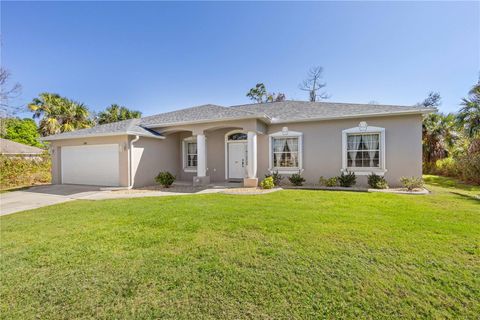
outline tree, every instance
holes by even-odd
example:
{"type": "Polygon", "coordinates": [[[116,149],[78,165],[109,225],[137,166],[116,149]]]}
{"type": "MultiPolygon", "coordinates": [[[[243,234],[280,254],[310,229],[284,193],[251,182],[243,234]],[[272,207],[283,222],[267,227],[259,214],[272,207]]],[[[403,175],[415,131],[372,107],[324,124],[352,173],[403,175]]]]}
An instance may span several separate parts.
{"type": "Polygon", "coordinates": [[[136,118],[140,118],[142,114],[141,111],[131,110],[126,107],[117,105],[118,104],[113,104],[106,108],[105,111],[100,112],[97,118],[98,124],[103,124],[115,122],[130,119],[136,118]]]}
{"type": "Polygon", "coordinates": [[[34,113],[32,118],[41,118],[39,125],[39,133],[43,136],[76,130],[79,129],[91,127],[92,123],[89,117],[89,110],[84,104],[73,101],[57,94],[47,93],[42,93],[28,105],[29,109],[34,113]]]}
{"type": "Polygon", "coordinates": [[[445,158],[449,156],[451,151],[459,137],[457,132],[455,129],[455,116],[452,114],[445,115],[441,113],[430,113],[424,117],[422,128],[423,152],[423,161],[427,164],[434,164],[437,160],[445,158]]]}
{"type": "Polygon", "coordinates": [[[17,106],[14,106],[9,102],[13,99],[17,98],[21,93],[21,85],[18,83],[14,83],[13,85],[9,85],[9,80],[11,75],[8,70],[4,69],[5,68],[0,67],[0,117],[6,117],[11,116],[17,112],[21,108],[17,106]]]}
{"type": "Polygon", "coordinates": [[[257,103],[276,102],[280,102],[285,101],[286,97],[285,94],[281,93],[275,94],[277,93],[268,93],[264,84],[262,83],[257,83],[255,87],[250,89],[246,96],[257,103]]]}
{"type": "Polygon", "coordinates": [[[464,130],[467,137],[471,139],[480,139],[480,79],[476,86],[475,84],[469,92],[469,97],[462,99],[461,108],[458,113],[457,118],[460,125],[464,130]]]}
{"type": "Polygon", "coordinates": [[[310,69],[307,74],[307,77],[299,86],[300,89],[309,93],[309,101],[314,102],[323,99],[327,99],[331,96],[327,92],[323,91],[319,91],[327,85],[326,83],[321,81],[322,78],[323,68],[319,66],[315,66],[310,69]]]}
{"type": "MultiPolygon", "coordinates": [[[[435,163],[439,159],[440,159],[450,156],[450,151],[453,147],[458,139],[458,134],[456,130],[455,116],[452,114],[445,115],[441,113],[430,113],[424,117],[422,127],[423,153],[423,159],[424,163],[429,164],[435,163]]],[[[439,93],[431,91],[425,99],[416,106],[431,107],[437,107],[441,105],[441,97],[439,93]]]]}
{"type": "Polygon", "coordinates": [[[441,97],[439,93],[437,92],[433,92],[433,91],[429,93],[426,99],[422,102],[417,104],[417,106],[430,107],[439,107],[437,106],[441,105],[441,97]]]}
{"type": "Polygon", "coordinates": [[[37,125],[35,121],[27,118],[23,119],[17,118],[6,118],[1,120],[2,124],[2,128],[4,128],[4,132],[0,136],[3,138],[7,139],[28,145],[39,147],[45,146],[39,142],[39,135],[37,125]]]}

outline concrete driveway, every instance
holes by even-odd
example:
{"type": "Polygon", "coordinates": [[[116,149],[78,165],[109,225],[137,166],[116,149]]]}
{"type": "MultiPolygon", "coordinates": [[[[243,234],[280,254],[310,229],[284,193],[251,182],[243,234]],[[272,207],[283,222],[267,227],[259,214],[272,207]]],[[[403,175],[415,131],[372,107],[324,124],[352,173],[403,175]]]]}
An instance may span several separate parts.
{"type": "Polygon", "coordinates": [[[33,209],[55,204],[78,199],[84,199],[102,192],[99,187],[93,186],[69,185],[46,185],[42,186],[36,186],[24,190],[8,192],[0,194],[0,215],[4,215],[26,210],[33,209]]]}
{"type": "Polygon", "coordinates": [[[151,197],[195,194],[216,193],[226,191],[225,187],[215,188],[204,188],[184,187],[180,186],[162,190],[117,190],[119,191],[103,190],[97,186],[69,185],[41,185],[18,191],[7,192],[0,195],[0,215],[5,215],[21,211],[33,209],[79,199],[90,200],[99,200],[125,198],[151,197]]]}

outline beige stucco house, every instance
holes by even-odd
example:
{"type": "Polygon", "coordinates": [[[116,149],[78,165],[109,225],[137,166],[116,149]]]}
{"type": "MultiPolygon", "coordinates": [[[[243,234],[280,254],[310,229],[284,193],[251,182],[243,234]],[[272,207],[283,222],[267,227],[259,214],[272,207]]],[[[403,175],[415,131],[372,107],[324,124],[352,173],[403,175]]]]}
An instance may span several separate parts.
{"type": "Polygon", "coordinates": [[[137,119],[133,119],[50,136],[42,139],[51,142],[53,184],[80,184],[125,187],[138,187],[154,184],[154,177],[161,171],[168,171],[177,176],[177,180],[190,181],[195,185],[233,181],[242,181],[247,186],[255,186],[266,174],[276,171],[286,176],[300,172],[309,183],[317,183],[320,176],[327,177],[337,176],[344,170],[354,171],[358,177],[356,183],[366,185],[366,176],[372,172],[384,176],[391,186],[397,186],[402,176],[422,176],[422,115],[435,110],[431,108],[364,104],[288,101],[284,102],[253,104],[226,107],[209,104],[137,119]]]}

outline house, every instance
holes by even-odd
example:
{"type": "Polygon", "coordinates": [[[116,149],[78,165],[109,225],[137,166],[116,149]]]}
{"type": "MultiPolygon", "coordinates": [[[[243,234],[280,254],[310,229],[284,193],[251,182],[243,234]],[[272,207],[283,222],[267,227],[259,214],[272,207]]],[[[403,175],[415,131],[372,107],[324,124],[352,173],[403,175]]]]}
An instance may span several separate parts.
{"type": "Polygon", "coordinates": [[[41,159],[39,158],[45,150],[35,147],[16,142],[11,140],[0,138],[0,155],[8,157],[20,157],[30,159],[41,159]]]}
{"type": "Polygon", "coordinates": [[[154,177],[161,171],[170,171],[181,181],[191,181],[195,185],[232,181],[243,181],[245,186],[254,186],[269,172],[276,171],[287,176],[300,171],[308,183],[317,183],[320,176],[327,177],[335,176],[346,170],[356,172],[358,184],[366,185],[366,176],[372,172],[384,176],[391,186],[399,185],[401,176],[422,176],[422,115],[435,109],[418,106],[402,106],[320,102],[286,101],[282,102],[251,104],[226,107],[209,104],[146,117],[139,119],[133,119],[45,137],[51,144],[53,183],[137,187],[154,184],[154,177]]]}

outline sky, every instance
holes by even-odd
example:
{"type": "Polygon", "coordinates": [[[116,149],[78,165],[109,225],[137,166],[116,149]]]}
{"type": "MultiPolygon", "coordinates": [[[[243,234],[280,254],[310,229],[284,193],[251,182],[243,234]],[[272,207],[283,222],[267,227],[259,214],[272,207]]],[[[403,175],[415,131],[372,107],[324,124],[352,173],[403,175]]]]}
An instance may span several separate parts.
{"type": "Polygon", "coordinates": [[[43,92],[54,92],[86,104],[91,110],[99,111],[114,103],[138,110],[148,115],[209,103],[226,106],[249,103],[245,93],[258,82],[263,82],[269,91],[286,93],[287,99],[306,100],[308,94],[298,89],[310,66],[323,66],[329,101],[364,103],[375,101],[382,104],[411,105],[423,100],[430,91],[438,91],[442,97],[441,112],[458,111],[460,100],[478,80],[480,69],[480,2],[176,2],[9,2],[1,1],[1,64],[11,72],[13,81],[21,83],[23,90],[15,104],[26,104],[43,92]]]}

